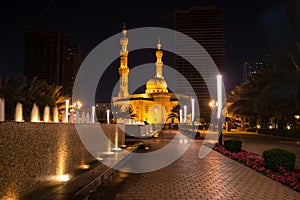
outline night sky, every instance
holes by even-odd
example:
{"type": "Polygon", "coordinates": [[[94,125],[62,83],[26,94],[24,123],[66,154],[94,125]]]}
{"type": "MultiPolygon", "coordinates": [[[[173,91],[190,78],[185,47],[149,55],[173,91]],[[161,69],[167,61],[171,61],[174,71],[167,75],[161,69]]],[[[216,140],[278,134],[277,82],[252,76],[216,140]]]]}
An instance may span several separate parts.
{"type": "Polygon", "coordinates": [[[126,21],[127,29],[150,26],[173,28],[175,9],[186,9],[193,6],[209,5],[212,1],[225,8],[226,46],[226,52],[227,78],[226,87],[231,89],[242,81],[242,66],[244,62],[259,59],[264,55],[272,50],[295,44],[300,38],[300,1],[296,0],[262,0],[258,1],[248,0],[225,0],[221,1],[197,0],[199,1],[187,0],[175,1],[171,4],[166,1],[159,0],[143,1],[139,4],[131,1],[92,1],[88,0],[82,1],[60,0],[34,0],[32,1],[2,1],[0,8],[1,31],[0,34],[0,72],[2,75],[11,76],[22,73],[23,58],[23,42],[24,32],[28,26],[34,22],[41,29],[54,29],[67,31],[70,35],[70,44],[81,46],[83,59],[88,52],[105,39],[121,31],[123,22],[126,21]]]}

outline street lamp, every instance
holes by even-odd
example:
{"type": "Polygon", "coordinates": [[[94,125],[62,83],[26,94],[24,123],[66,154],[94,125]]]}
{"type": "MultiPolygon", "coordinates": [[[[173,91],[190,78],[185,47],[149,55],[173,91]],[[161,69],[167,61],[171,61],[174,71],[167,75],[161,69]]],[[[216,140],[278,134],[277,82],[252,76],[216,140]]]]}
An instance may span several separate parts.
{"type": "Polygon", "coordinates": [[[94,125],[95,121],[95,106],[92,106],[92,114],[91,112],[92,122],[94,125]]]}
{"type": "Polygon", "coordinates": [[[218,127],[219,143],[219,145],[222,145],[222,138],[223,140],[222,131],[222,120],[221,116],[222,108],[222,75],[217,75],[217,111],[218,127]]]}
{"type": "Polygon", "coordinates": [[[186,128],[187,114],[187,107],[188,106],[184,105],[184,118],[185,128],[186,128]]]}
{"type": "Polygon", "coordinates": [[[66,100],[65,102],[66,106],[65,111],[65,122],[68,123],[68,118],[69,104],[69,100],[66,100]]]}
{"type": "Polygon", "coordinates": [[[213,131],[215,131],[215,110],[217,106],[217,102],[215,100],[211,100],[209,103],[209,107],[211,108],[212,112],[212,117],[213,115],[212,119],[213,131]]]}
{"type": "Polygon", "coordinates": [[[195,108],[195,99],[193,98],[191,99],[192,111],[191,115],[192,125],[192,130],[194,134],[194,122],[195,108]]]}
{"type": "Polygon", "coordinates": [[[181,126],[182,120],[182,109],[180,109],[179,112],[179,123],[181,126]]]}
{"type": "Polygon", "coordinates": [[[110,110],[105,111],[107,112],[107,124],[111,123],[110,122],[109,120],[110,110]]]}

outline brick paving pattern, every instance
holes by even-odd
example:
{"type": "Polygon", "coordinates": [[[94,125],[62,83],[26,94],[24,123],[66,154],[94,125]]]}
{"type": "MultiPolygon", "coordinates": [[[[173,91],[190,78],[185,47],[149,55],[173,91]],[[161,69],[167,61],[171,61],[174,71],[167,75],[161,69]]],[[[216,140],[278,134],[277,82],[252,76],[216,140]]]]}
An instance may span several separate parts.
{"type": "MultiPolygon", "coordinates": [[[[235,199],[239,200],[244,199],[300,199],[300,193],[297,192],[239,163],[212,150],[204,159],[199,159],[198,154],[202,141],[195,140],[187,151],[177,161],[162,169],[152,172],[140,174],[130,174],[120,186],[115,191],[114,197],[110,196],[109,199],[122,200],[172,200],[214,199],[235,199]]],[[[167,141],[166,139],[155,141],[149,141],[152,149],[157,149],[164,145],[167,141]]],[[[97,190],[91,199],[97,199],[97,190]]]]}

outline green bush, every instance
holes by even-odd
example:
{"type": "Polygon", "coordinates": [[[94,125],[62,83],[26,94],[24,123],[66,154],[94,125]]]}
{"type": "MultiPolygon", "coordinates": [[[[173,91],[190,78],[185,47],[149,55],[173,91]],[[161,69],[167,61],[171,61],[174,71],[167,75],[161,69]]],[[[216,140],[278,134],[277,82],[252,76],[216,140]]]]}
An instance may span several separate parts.
{"type": "Polygon", "coordinates": [[[272,136],[288,137],[298,139],[300,139],[300,129],[292,129],[288,130],[276,129],[257,129],[257,131],[259,134],[274,135],[272,136]]]}
{"type": "Polygon", "coordinates": [[[276,148],[274,149],[267,150],[263,152],[263,156],[265,164],[266,169],[270,169],[275,172],[279,171],[279,167],[281,166],[285,168],[288,171],[293,171],[295,168],[295,158],[296,160],[295,154],[286,150],[276,148]]]}
{"type": "Polygon", "coordinates": [[[247,132],[256,132],[257,130],[257,128],[247,128],[247,132]]]}
{"type": "Polygon", "coordinates": [[[233,139],[229,139],[224,141],[224,146],[225,150],[227,150],[233,152],[240,152],[242,149],[242,142],[241,140],[233,139]]]}

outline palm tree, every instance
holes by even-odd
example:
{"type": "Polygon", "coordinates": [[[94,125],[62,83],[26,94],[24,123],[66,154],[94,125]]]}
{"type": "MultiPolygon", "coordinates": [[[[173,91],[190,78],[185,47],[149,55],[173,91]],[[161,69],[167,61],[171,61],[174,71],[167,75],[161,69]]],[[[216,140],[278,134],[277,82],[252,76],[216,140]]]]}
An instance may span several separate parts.
{"type": "MultiPolygon", "coordinates": [[[[277,62],[280,64],[274,63],[273,71],[274,71],[272,80],[266,86],[262,88],[261,93],[257,97],[257,101],[264,102],[264,104],[258,104],[257,109],[264,111],[268,111],[278,122],[279,128],[283,128],[286,123],[290,120],[292,115],[300,112],[299,104],[300,96],[300,78],[299,57],[300,53],[299,48],[297,52],[293,52],[286,56],[285,60],[285,62],[277,62]],[[294,55],[298,53],[298,56],[294,55]]],[[[266,75],[263,76],[266,77],[266,75]]]]}
{"type": "Polygon", "coordinates": [[[60,86],[52,84],[53,85],[47,85],[45,90],[41,95],[41,96],[39,99],[39,104],[44,106],[47,105],[50,107],[55,108],[53,107],[58,106],[58,108],[62,107],[62,104],[63,106],[65,102],[67,98],[67,97],[62,95],[62,86],[60,86]]]}
{"type": "Polygon", "coordinates": [[[112,111],[112,113],[115,121],[116,123],[117,119],[125,118],[129,119],[130,118],[132,119],[136,117],[136,114],[134,114],[134,110],[130,104],[128,107],[125,107],[123,109],[121,104],[120,104],[114,104],[111,109],[112,111]]]}
{"type": "Polygon", "coordinates": [[[23,76],[17,76],[12,78],[0,76],[0,97],[5,99],[8,102],[13,102],[24,101],[26,92],[25,90],[27,85],[27,79],[23,76]]]}
{"type": "Polygon", "coordinates": [[[179,120],[180,115],[179,117],[180,110],[181,108],[179,104],[178,104],[174,106],[173,106],[171,110],[171,112],[168,116],[167,119],[172,119],[173,122],[176,118],[177,119],[179,120]]]}
{"type": "Polygon", "coordinates": [[[15,107],[17,102],[24,102],[26,99],[26,93],[27,79],[23,76],[18,76],[10,78],[1,76],[0,79],[0,98],[4,98],[5,100],[5,108],[6,106],[5,113],[6,119],[11,120],[15,119],[14,118],[15,107]]]}
{"type": "Polygon", "coordinates": [[[134,114],[134,110],[130,104],[129,106],[124,108],[125,109],[122,109],[121,117],[124,118],[130,118],[132,119],[136,117],[138,115],[134,114]]]}
{"type": "Polygon", "coordinates": [[[53,111],[55,107],[58,107],[58,111],[59,109],[61,111],[65,109],[65,102],[67,98],[67,97],[62,95],[62,86],[54,85],[55,84],[49,85],[47,83],[45,90],[41,95],[37,101],[38,104],[43,108],[47,105],[49,106],[51,111],[53,111]]]}
{"type": "Polygon", "coordinates": [[[42,105],[40,105],[39,100],[42,94],[45,90],[47,85],[47,83],[45,80],[41,80],[36,77],[34,77],[31,81],[31,82],[27,84],[26,89],[26,98],[23,102],[24,106],[23,105],[23,110],[25,121],[29,121],[30,119],[30,115],[33,104],[36,103],[39,107],[41,113],[42,109],[42,105]]]}
{"type": "Polygon", "coordinates": [[[39,101],[39,99],[41,96],[45,91],[48,84],[47,83],[45,80],[41,80],[36,77],[34,77],[30,83],[29,88],[28,86],[27,96],[27,100],[33,103],[39,101]]]}
{"type": "Polygon", "coordinates": [[[236,87],[231,93],[228,100],[231,104],[228,109],[230,111],[235,114],[242,116],[253,116],[267,119],[271,117],[274,117],[278,124],[279,128],[283,128],[287,121],[290,120],[295,113],[300,113],[299,103],[300,97],[300,46],[298,43],[296,51],[291,51],[288,53],[274,53],[266,56],[265,61],[269,66],[261,72],[261,74],[236,87]]]}
{"type": "Polygon", "coordinates": [[[120,104],[113,104],[111,108],[111,111],[115,122],[117,122],[117,119],[122,118],[122,105],[120,104]]]}

